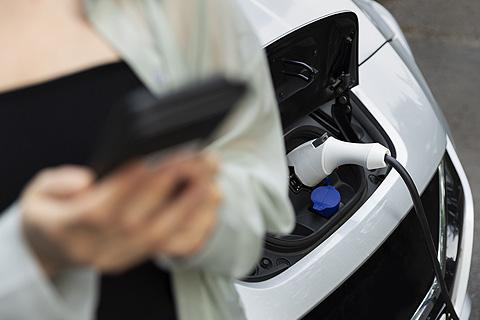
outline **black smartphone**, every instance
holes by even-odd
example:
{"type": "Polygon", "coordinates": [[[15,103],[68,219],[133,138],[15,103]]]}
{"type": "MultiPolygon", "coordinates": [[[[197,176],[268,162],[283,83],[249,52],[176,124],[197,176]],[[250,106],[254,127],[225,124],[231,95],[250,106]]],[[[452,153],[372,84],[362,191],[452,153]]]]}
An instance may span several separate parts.
{"type": "Polygon", "coordinates": [[[100,179],[119,166],[130,160],[155,153],[194,141],[202,143],[206,143],[214,131],[245,94],[247,89],[245,83],[229,80],[221,76],[216,76],[197,82],[193,83],[158,97],[156,97],[146,89],[141,89],[131,92],[117,105],[113,109],[101,136],[92,160],[91,165],[100,179]]]}

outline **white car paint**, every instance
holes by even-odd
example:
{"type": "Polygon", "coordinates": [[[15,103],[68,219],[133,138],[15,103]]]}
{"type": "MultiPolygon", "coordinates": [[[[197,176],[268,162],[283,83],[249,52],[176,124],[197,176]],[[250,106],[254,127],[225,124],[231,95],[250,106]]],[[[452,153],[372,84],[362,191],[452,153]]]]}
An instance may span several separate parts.
{"type": "Polygon", "coordinates": [[[237,0],[237,2],[244,11],[252,24],[256,30],[261,42],[266,46],[276,40],[304,25],[336,13],[347,11],[353,12],[358,16],[360,33],[367,36],[360,36],[359,49],[359,61],[361,62],[365,60],[377,50],[386,40],[382,35],[368,19],[366,15],[350,0],[237,0]]]}

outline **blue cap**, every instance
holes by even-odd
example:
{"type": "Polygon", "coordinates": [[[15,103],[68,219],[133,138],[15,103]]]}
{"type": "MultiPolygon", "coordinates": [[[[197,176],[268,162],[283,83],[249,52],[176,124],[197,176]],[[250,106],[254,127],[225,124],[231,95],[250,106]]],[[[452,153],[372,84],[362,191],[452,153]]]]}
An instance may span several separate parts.
{"type": "Polygon", "coordinates": [[[320,214],[326,218],[330,218],[332,216],[338,211],[341,200],[340,194],[334,186],[322,186],[315,188],[311,194],[311,200],[313,203],[312,207],[315,212],[320,214]]]}

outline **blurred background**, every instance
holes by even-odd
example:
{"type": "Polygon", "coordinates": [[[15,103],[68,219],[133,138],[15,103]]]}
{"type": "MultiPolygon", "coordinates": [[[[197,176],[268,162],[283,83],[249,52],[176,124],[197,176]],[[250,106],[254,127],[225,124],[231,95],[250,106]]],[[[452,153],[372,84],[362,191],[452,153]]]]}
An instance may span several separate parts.
{"type": "MultiPolygon", "coordinates": [[[[480,210],[480,51],[480,0],[377,0],[382,4],[394,15],[405,33],[420,68],[423,72],[436,98],[443,110],[452,130],[455,144],[468,175],[474,197],[476,211],[480,210]]],[[[473,304],[472,316],[471,320],[480,319],[480,246],[478,242],[480,238],[480,225],[476,222],[474,252],[470,280],[470,292],[473,304]]]]}

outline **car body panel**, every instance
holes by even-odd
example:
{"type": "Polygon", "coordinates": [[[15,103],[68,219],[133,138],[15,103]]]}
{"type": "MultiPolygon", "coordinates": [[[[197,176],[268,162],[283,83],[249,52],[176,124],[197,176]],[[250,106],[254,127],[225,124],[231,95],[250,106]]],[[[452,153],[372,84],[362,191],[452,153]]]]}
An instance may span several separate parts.
{"type": "Polygon", "coordinates": [[[368,19],[368,18],[354,3],[349,0],[335,0],[335,1],[323,0],[236,0],[242,9],[243,9],[254,28],[262,43],[265,46],[302,26],[335,13],[347,11],[353,12],[358,16],[360,33],[359,46],[359,61],[363,62],[379,48],[384,44],[386,40],[383,36],[368,19]]]}
{"type": "MultiPolygon", "coordinates": [[[[416,63],[406,40],[394,18],[378,3],[368,0],[238,0],[265,47],[277,40],[307,24],[340,12],[355,12],[359,21],[359,42],[360,84],[352,90],[383,128],[395,146],[398,160],[406,166],[420,191],[424,189],[435,172],[444,154],[448,153],[460,177],[465,195],[464,228],[461,243],[461,249],[452,297],[456,309],[462,320],[468,320],[471,310],[471,305],[467,290],[472,255],[474,210],[471,191],[465,173],[455,152],[448,125],[416,63]],[[390,30],[388,34],[377,29],[379,22],[390,30]]],[[[411,208],[411,199],[403,182],[395,172],[391,172],[373,194],[355,214],[327,239],[301,260],[279,275],[266,281],[254,283],[238,282],[236,286],[243,302],[249,319],[292,319],[301,317],[327,297],[363,264],[389,236],[411,208]]]]}
{"type": "MultiPolygon", "coordinates": [[[[356,213],[326,240],[297,263],[275,278],[259,283],[239,283],[237,287],[244,304],[249,319],[292,319],[300,317],[326,297],[354,272],[383,242],[391,233],[410,209],[412,201],[403,182],[395,172],[391,172],[373,194],[356,213]],[[288,309],[284,306],[288,301],[288,309]]],[[[402,60],[391,46],[386,44],[375,55],[360,67],[360,85],[352,90],[377,120],[395,145],[398,160],[405,165],[420,190],[424,189],[435,172],[444,154],[447,142],[445,129],[438,119],[423,90],[402,60]]]]}

